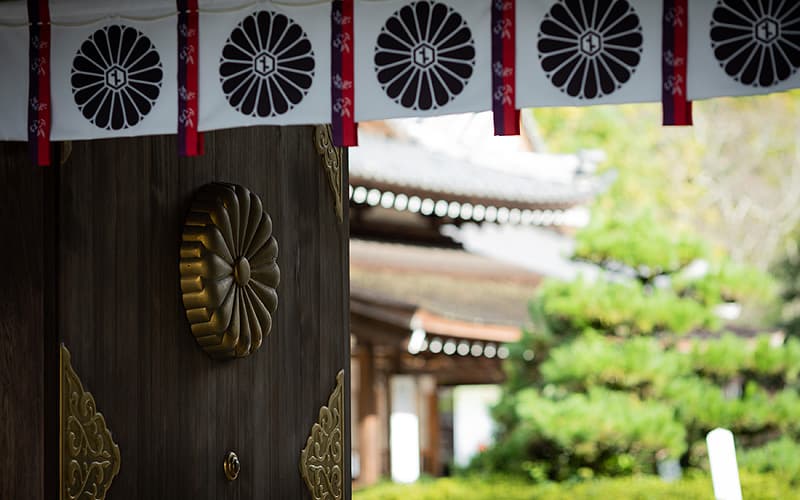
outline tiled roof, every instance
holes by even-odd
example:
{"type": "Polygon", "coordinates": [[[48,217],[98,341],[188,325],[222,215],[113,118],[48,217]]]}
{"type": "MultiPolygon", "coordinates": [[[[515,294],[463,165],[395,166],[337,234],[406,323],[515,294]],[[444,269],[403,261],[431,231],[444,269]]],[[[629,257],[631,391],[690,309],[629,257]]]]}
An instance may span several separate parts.
{"type": "MultiPolygon", "coordinates": [[[[479,144],[462,143],[460,148],[454,148],[452,143],[446,147],[437,147],[435,142],[406,134],[390,135],[377,133],[369,128],[360,134],[359,147],[350,149],[350,182],[352,186],[374,187],[378,189],[439,200],[476,203],[511,208],[567,208],[587,201],[606,189],[613,179],[613,174],[598,176],[580,172],[586,166],[579,155],[540,154],[511,148],[505,149],[493,143],[491,147],[479,144]]],[[[432,134],[442,128],[427,126],[432,134]]],[[[588,170],[593,170],[594,164],[588,164],[588,170]]],[[[456,126],[448,122],[442,125],[456,126]]],[[[414,129],[406,124],[406,130],[414,129]]]]}
{"type": "Polygon", "coordinates": [[[541,207],[565,208],[586,202],[606,189],[613,179],[612,175],[594,176],[579,176],[571,181],[549,179],[529,174],[492,169],[465,159],[455,158],[445,153],[429,151],[416,144],[384,137],[362,134],[359,147],[350,150],[350,183],[354,186],[377,187],[385,191],[394,189],[396,193],[413,194],[451,201],[467,201],[499,206],[524,208],[541,207]]]}
{"type": "Polygon", "coordinates": [[[350,240],[350,263],[351,295],[360,299],[379,299],[412,305],[448,318],[486,324],[521,326],[529,323],[528,302],[534,295],[540,276],[522,268],[459,250],[350,240]]]}

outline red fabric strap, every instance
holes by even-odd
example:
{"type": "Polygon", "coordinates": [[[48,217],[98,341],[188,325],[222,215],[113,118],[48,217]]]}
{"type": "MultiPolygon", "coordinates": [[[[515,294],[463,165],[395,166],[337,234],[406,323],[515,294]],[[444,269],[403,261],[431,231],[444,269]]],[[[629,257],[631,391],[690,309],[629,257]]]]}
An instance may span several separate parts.
{"type": "Polygon", "coordinates": [[[355,86],[354,63],[354,0],[333,0],[331,14],[331,118],[333,141],[334,145],[342,147],[357,146],[358,142],[357,131],[357,124],[355,120],[355,86]]]}
{"type": "Polygon", "coordinates": [[[662,26],[662,97],[663,125],[692,125],[692,105],[687,96],[688,34],[688,0],[664,0],[662,26]]]}
{"type": "Polygon", "coordinates": [[[516,86],[515,74],[516,68],[515,52],[516,46],[516,21],[515,16],[516,0],[492,0],[492,106],[493,110],[495,135],[518,135],[520,131],[519,124],[519,111],[515,106],[516,86]]]}
{"type": "Polygon", "coordinates": [[[199,114],[199,81],[198,72],[199,50],[199,17],[197,0],[177,0],[178,14],[178,101],[179,105],[178,126],[179,155],[190,157],[203,154],[204,145],[203,136],[198,130],[199,114]]]}
{"type": "Polygon", "coordinates": [[[30,154],[34,163],[40,166],[47,166],[51,164],[50,145],[50,140],[52,109],[50,70],[51,27],[50,22],[48,0],[28,0],[29,30],[29,84],[28,107],[28,138],[30,154]]]}

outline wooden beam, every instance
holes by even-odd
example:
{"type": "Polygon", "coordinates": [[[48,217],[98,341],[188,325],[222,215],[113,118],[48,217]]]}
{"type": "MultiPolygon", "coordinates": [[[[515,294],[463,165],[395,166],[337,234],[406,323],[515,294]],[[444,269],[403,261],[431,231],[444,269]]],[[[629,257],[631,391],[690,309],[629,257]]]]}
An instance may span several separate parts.
{"type": "Polygon", "coordinates": [[[420,308],[414,315],[414,319],[420,322],[419,326],[432,335],[441,335],[461,339],[477,340],[490,342],[511,343],[518,341],[521,337],[522,332],[520,326],[514,326],[476,323],[476,322],[452,319],[420,308]]]}
{"type": "Polygon", "coordinates": [[[368,342],[376,345],[385,346],[391,348],[400,348],[405,349],[410,335],[408,328],[401,328],[351,312],[351,332],[359,342],[368,342]]]}
{"type": "Polygon", "coordinates": [[[435,376],[439,386],[483,384],[498,384],[505,382],[505,375],[502,369],[502,359],[479,357],[425,353],[417,355],[412,355],[406,352],[399,355],[399,365],[396,373],[411,374],[431,374],[435,376]]]}

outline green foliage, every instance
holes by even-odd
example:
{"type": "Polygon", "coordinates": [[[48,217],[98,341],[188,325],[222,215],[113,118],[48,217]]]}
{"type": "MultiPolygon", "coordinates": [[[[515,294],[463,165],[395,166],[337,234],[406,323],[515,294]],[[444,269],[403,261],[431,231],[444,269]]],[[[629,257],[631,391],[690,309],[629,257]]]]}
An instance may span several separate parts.
{"type": "MultiPolygon", "coordinates": [[[[513,349],[506,367],[508,379],[503,398],[493,411],[498,425],[497,444],[476,458],[473,470],[512,473],[537,482],[653,472],[657,461],[672,457],[691,470],[706,464],[704,433],[720,425],[731,429],[745,454],[779,437],[800,439],[800,380],[800,342],[791,339],[776,347],[770,337],[745,338],[721,332],[725,326],[718,316],[719,306],[733,302],[744,306],[744,319],[752,320],[767,312],[777,290],[773,280],[764,273],[730,259],[727,254],[750,255],[739,248],[755,229],[751,223],[737,241],[723,232],[713,244],[693,231],[714,235],[708,225],[714,218],[726,217],[730,207],[714,207],[727,194],[716,191],[711,199],[707,192],[728,179],[713,162],[736,166],[726,154],[730,150],[741,151],[741,133],[728,127],[719,138],[713,128],[704,127],[701,113],[695,129],[668,129],[647,125],[659,123],[657,106],[535,110],[537,121],[552,150],[567,151],[597,147],[608,152],[608,165],[618,170],[618,179],[608,194],[597,200],[591,225],[577,233],[574,258],[602,268],[595,280],[544,282],[530,308],[533,327],[513,349]],[[719,141],[707,144],[695,137],[700,133],[719,141]],[[527,362],[523,352],[534,350],[535,358],[527,362]]],[[[795,260],[788,294],[800,301],[800,259],[795,260]]],[[[746,178],[744,192],[747,196],[750,178],[760,187],[770,182],[757,171],[746,178]]],[[[756,100],[721,108],[730,117],[733,109],[751,110],[756,100]]],[[[764,456],[752,451],[747,463],[764,464],[764,456]]],[[[773,233],[760,233],[772,239],[747,248],[776,244],[773,233]]],[[[773,451],[788,454],[788,445],[771,444],[773,451]]],[[[800,93],[788,99],[800,107],[800,93]]],[[[759,138],[758,149],[771,155],[759,138]]],[[[753,465],[753,470],[771,470],[767,466],[753,465]]],[[[630,496],[609,493],[605,499],[630,496]]]]}
{"type": "Polygon", "coordinates": [[[692,365],[697,371],[714,377],[719,380],[728,380],[746,368],[749,356],[747,347],[744,340],[731,334],[727,334],[713,342],[694,342],[691,353],[692,365]]]}
{"type": "Polygon", "coordinates": [[[781,280],[781,298],[786,302],[800,300],[800,256],[796,252],[786,256],[777,262],[773,267],[773,271],[781,280]]]}
{"type": "Polygon", "coordinates": [[[534,387],[520,387],[503,398],[493,413],[500,427],[500,442],[477,459],[473,465],[478,470],[513,472],[540,480],[579,476],[582,468],[604,475],[652,471],[655,461],[666,456],[682,456],[686,465],[703,466],[707,462],[703,441],[706,433],[717,427],[725,427],[733,431],[742,446],[749,447],[764,442],[762,437],[777,434],[800,437],[800,396],[794,387],[800,365],[800,341],[793,339],[779,345],[772,345],[770,334],[747,339],[728,334],[720,338],[698,339],[678,346],[669,344],[666,338],[639,337],[628,340],[588,333],[552,349],[545,360],[537,366],[534,387]]]}
{"type": "Polygon", "coordinates": [[[799,433],[800,399],[793,388],[800,365],[800,344],[793,341],[774,347],[768,335],[750,339],[712,333],[722,326],[714,307],[733,298],[769,294],[770,279],[746,267],[735,265],[720,255],[711,256],[703,243],[688,233],[668,230],[647,214],[614,221],[603,221],[578,234],[576,257],[607,268],[596,280],[545,281],[530,308],[534,326],[513,349],[507,368],[509,382],[494,415],[499,428],[497,443],[474,460],[472,470],[513,473],[538,482],[654,472],[658,461],[669,458],[680,459],[684,465],[701,466],[705,461],[704,434],[719,425],[731,429],[746,447],[766,441],[764,437],[781,433],[794,436],[799,433]],[[706,275],[687,267],[698,259],[714,259],[706,275]],[[537,353],[531,362],[523,355],[528,349],[537,353]]]}
{"type": "Polygon", "coordinates": [[[506,395],[495,410],[502,437],[500,443],[478,458],[473,465],[480,470],[515,472],[539,480],[581,477],[588,469],[592,474],[611,475],[653,471],[655,461],[669,456],[684,457],[688,465],[703,465],[704,449],[687,451],[688,443],[701,442],[707,432],[718,426],[729,428],[739,437],[778,432],[793,435],[800,433],[800,398],[794,389],[785,384],[795,382],[799,365],[800,342],[791,340],[782,345],[772,346],[768,334],[746,340],[729,334],[717,339],[694,340],[681,352],[665,338],[642,337],[626,339],[589,333],[554,348],[537,368],[535,388],[523,388],[506,395]],[[768,391],[754,381],[763,380],[782,390],[768,391]],[[736,384],[751,378],[740,395],[736,394],[736,384]],[[720,385],[732,384],[728,396],[720,385]]]}
{"type": "Polygon", "coordinates": [[[606,214],[622,214],[650,209],[659,222],[671,220],[676,213],[681,213],[684,207],[696,205],[702,194],[697,185],[688,180],[700,171],[697,160],[703,153],[703,145],[697,142],[689,128],[661,128],[661,111],[659,106],[638,104],[619,106],[597,106],[577,108],[542,108],[532,111],[550,151],[569,152],[585,149],[602,149],[607,155],[606,167],[618,170],[618,177],[608,194],[597,201],[595,213],[606,214]]]}
{"type": "Polygon", "coordinates": [[[707,307],[730,301],[755,301],[766,304],[775,299],[778,286],[772,277],[752,267],[733,262],[709,251],[705,243],[687,230],[677,230],[657,220],[650,211],[613,217],[596,216],[591,224],[577,234],[574,258],[590,262],[606,268],[628,270],[632,271],[640,282],[650,285],[656,277],[669,276],[673,290],[681,296],[707,307]],[[684,272],[689,265],[696,261],[710,262],[710,269],[702,276],[691,276],[684,272]]]}
{"type": "MultiPolygon", "coordinates": [[[[675,419],[675,410],[670,406],[643,399],[629,393],[593,387],[586,393],[572,393],[559,386],[547,385],[540,391],[532,388],[522,390],[514,395],[513,418],[505,420],[505,428],[511,430],[504,437],[502,445],[493,447],[477,457],[472,465],[473,469],[511,473],[527,476],[537,481],[552,479],[561,480],[580,478],[589,475],[616,475],[654,471],[656,460],[670,457],[679,458],[686,450],[687,443],[684,426],[675,419]]],[[[508,418],[508,407],[500,411],[508,418]]],[[[510,404],[507,397],[503,404],[510,404]]]]}
{"type": "Polygon", "coordinates": [[[753,382],[747,383],[741,396],[727,398],[721,388],[707,380],[696,377],[688,377],[675,380],[666,387],[663,400],[674,403],[680,421],[694,432],[694,439],[700,439],[708,432],[717,427],[722,427],[732,430],[734,434],[749,435],[774,430],[795,435],[800,427],[800,397],[794,389],[785,389],[771,394],[753,382]]]}
{"type": "Polygon", "coordinates": [[[694,127],[661,127],[661,106],[648,104],[559,108],[541,108],[531,111],[538,125],[538,131],[550,152],[568,152],[596,148],[606,152],[607,162],[600,168],[614,168],[618,173],[617,180],[606,195],[596,201],[594,215],[619,217],[623,214],[650,211],[657,223],[670,225],[670,229],[693,229],[714,245],[763,270],[772,261],[788,235],[798,225],[796,174],[800,165],[797,161],[797,131],[800,127],[800,90],[761,96],[707,100],[694,102],[694,127]]]}
{"type": "MultiPolygon", "coordinates": [[[[503,477],[481,477],[445,478],[434,480],[424,480],[411,485],[384,483],[354,492],[353,500],[564,500],[673,500],[677,498],[684,500],[707,500],[714,497],[710,476],[695,475],[673,482],[665,482],[655,476],[635,475],[630,477],[609,479],[594,479],[580,482],[531,484],[523,480],[503,477]]],[[[751,500],[768,500],[796,498],[796,487],[788,477],[776,474],[756,474],[744,472],[740,476],[744,498],[751,500]]]]}
{"type": "Polygon", "coordinates": [[[800,340],[792,338],[777,346],[772,346],[770,335],[762,335],[749,341],[731,334],[726,334],[714,341],[694,341],[691,353],[691,362],[694,370],[717,381],[727,381],[737,376],[753,376],[758,379],[780,385],[793,384],[797,381],[800,368],[800,340]]]}
{"type": "MultiPolygon", "coordinates": [[[[777,430],[795,435],[800,431],[800,397],[793,387],[800,366],[800,342],[792,338],[784,344],[772,346],[769,334],[747,340],[728,334],[719,339],[694,341],[688,353],[682,353],[673,348],[665,348],[663,339],[637,338],[625,341],[595,336],[587,336],[553,349],[539,368],[544,391],[563,394],[569,391],[587,392],[599,387],[633,392],[641,398],[663,402],[676,410],[676,419],[694,439],[700,439],[710,430],[719,426],[729,428],[737,434],[750,434],[777,430]],[[736,394],[737,385],[749,379],[741,395],[736,394]],[[769,391],[754,381],[762,380],[774,387],[769,391]],[[731,386],[728,396],[719,384],[731,386]]],[[[587,414],[593,421],[596,417],[587,409],[587,414]]]]}
{"type": "Polygon", "coordinates": [[[661,274],[677,272],[696,259],[707,258],[708,252],[705,243],[685,231],[675,231],[658,222],[650,212],[632,213],[614,217],[596,217],[589,226],[581,231],[576,237],[575,257],[606,266],[616,264],[620,264],[633,269],[645,280],[661,274]]]}
{"type": "Polygon", "coordinates": [[[686,449],[684,428],[674,420],[674,410],[668,406],[650,403],[646,404],[634,395],[594,387],[586,394],[574,393],[562,395],[545,387],[544,394],[553,393],[550,398],[533,389],[522,390],[518,395],[516,412],[524,423],[516,431],[526,435],[530,447],[548,449],[552,452],[539,459],[535,466],[544,468],[548,477],[566,479],[582,468],[589,468],[599,474],[614,474],[653,471],[656,456],[678,458],[686,449]],[[621,463],[620,457],[628,458],[621,463]]]}
{"type": "Polygon", "coordinates": [[[714,264],[707,274],[699,278],[689,278],[679,275],[675,277],[673,288],[682,295],[690,297],[706,305],[711,306],[724,302],[734,301],[766,304],[775,299],[777,292],[777,284],[772,277],[751,267],[727,261],[722,261],[714,264]]]}
{"type": "Polygon", "coordinates": [[[647,395],[659,392],[674,378],[690,374],[690,359],[674,350],[664,350],[660,341],[650,338],[635,338],[626,342],[595,336],[587,336],[552,350],[540,369],[543,381],[550,384],[560,384],[572,390],[584,391],[591,387],[598,386],[635,391],[642,395],[647,395]]]}
{"type": "Polygon", "coordinates": [[[364,489],[354,491],[353,496],[354,500],[460,500],[491,500],[501,499],[512,500],[532,498],[533,491],[530,485],[518,480],[495,478],[488,480],[480,478],[444,478],[436,480],[423,479],[414,484],[408,485],[384,483],[364,489]]]}
{"type": "Polygon", "coordinates": [[[566,334],[578,334],[591,330],[623,337],[668,332],[684,334],[697,329],[718,327],[719,323],[712,310],[689,298],[682,298],[670,289],[649,289],[638,281],[617,282],[601,280],[593,282],[579,279],[573,282],[550,281],[542,286],[540,297],[544,313],[551,329],[566,334]]]}
{"type": "Polygon", "coordinates": [[[783,301],[783,305],[781,313],[781,323],[789,335],[796,337],[800,337],[800,255],[797,250],[798,241],[800,241],[800,232],[796,231],[794,244],[796,249],[792,254],[785,257],[774,266],[773,271],[780,281],[780,294],[783,301]]]}
{"type": "Polygon", "coordinates": [[[751,450],[739,451],[737,459],[740,468],[756,473],[777,473],[790,478],[795,482],[800,482],[800,443],[785,437],[768,443],[763,447],[751,450]]]}

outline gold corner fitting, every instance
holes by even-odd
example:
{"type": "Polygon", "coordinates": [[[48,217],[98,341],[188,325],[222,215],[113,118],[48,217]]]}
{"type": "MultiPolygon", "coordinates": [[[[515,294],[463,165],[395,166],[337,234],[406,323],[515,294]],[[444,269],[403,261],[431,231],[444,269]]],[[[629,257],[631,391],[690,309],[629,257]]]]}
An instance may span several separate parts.
{"type": "Polygon", "coordinates": [[[315,125],[314,140],[317,151],[321,156],[323,165],[328,181],[328,183],[334,197],[335,209],[337,219],[341,224],[343,220],[342,181],[342,172],[344,160],[344,149],[334,146],[333,141],[331,125],[315,125]]]}
{"type": "Polygon", "coordinates": [[[59,485],[60,500],[100,500],[105,498],[114,478],[119,472],[121,460],[119,446],[115,444],[102,414],[97,411],[95,400],[91,393],[85,391],[79,378],[71,365],[70,354],[65,345],[61,344],[60,350],[59,385],[60,398],[59,407],[59,485]]]}
{"type": "Polygon", "coordinates": [[[300,469],[301,474],[314,500],[340,500],[344,498],[344,446],[345,426],[344,403],[344,370],[340,370],[336,378],[336,386],[329,398],[328,405],[320,408],[318,421],[313,425],[305,447],[301,452],[300,469]]]}

